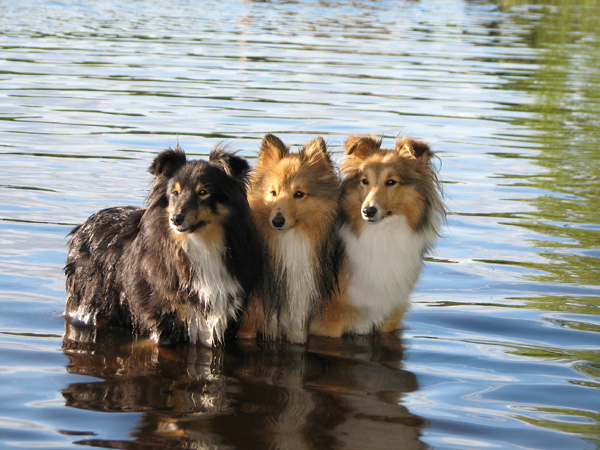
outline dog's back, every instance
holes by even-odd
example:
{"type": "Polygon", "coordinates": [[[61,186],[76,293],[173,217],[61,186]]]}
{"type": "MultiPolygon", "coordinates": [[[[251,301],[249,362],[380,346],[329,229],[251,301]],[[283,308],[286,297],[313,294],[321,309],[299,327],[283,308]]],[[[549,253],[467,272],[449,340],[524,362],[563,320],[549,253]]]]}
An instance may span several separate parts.
{"type": "Polygon", "coordinates": [[[121,279],[119,275],[122,271],[122,257],[126,246],[132,242],[139,232],[139,223],[144,210],[136,207],[116,207],[99,211],[88,218],[85,223],[77,227],[72,231],[65,271],[67,283],[66,311],[72,321],[85,325],[93,325],[108,323],[131,326],[131,319],[127,311],[127,305],[120,305],[121,279]]]}

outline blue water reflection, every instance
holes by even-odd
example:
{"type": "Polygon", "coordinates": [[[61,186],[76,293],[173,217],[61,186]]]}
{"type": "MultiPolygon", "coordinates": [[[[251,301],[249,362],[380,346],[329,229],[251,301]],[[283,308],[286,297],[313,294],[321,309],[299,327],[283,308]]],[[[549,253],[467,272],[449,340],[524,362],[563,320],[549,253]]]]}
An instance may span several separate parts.
{"type": "Polygon", "coordinates": [[[594,1],[439,0],[359,2],[346,0],[316,1],[41,1],[1,2],[0,6],[0,447],[213,448],[305,448],[592,449],[600,446],[600,354],[598,350],[600,281],[599,145],[600,141],[600,6],[594,1]],[[179,142],[192,156],[205,156],[216,142],[224,141],[252,161],[262,134],[274,132],[295,148],[316,135],[323,135],[339,161],[347,134],[376,133],[388,144],[400,133],[427,139],[440,158],[440,173],[450,214],[441,241],[428,259],[403,331],[370,339],[312,340],[306,348],[287,346],[237,346],[222,352],[185,346],[166,352],[113,335],[93,336],[96,342],[78,342],[63,323],[65,238],[70,229],[98,209],[119,204],[141,205],[148,188],[147,167],[156,153],[179,142]]]}

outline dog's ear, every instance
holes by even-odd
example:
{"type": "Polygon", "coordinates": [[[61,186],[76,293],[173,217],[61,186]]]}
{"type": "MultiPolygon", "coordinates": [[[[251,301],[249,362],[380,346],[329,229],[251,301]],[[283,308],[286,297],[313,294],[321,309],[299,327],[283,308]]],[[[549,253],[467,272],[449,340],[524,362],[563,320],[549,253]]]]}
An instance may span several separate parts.
{"type": "Polygon", "coordinates": [[[373,136],[350,136],[346,143],[346,155],[352,155],[361,159],[363,159],[371,155],[374,151],[379,149],[381,146],[381,138],[373,136]]]}
{"type": "Polygon", "coordinates": [[[209,156],[209,161],[223,169],[227,175],[235,179],[245,181],[250,171],[250,167],[247,161],[243,158],[236,155],[235,153],[227,151],[224,146],[218,145],[214,147],[209,156]]]}
{"type": "Polygon", "coordinates": [[[289,149],[279,138],[272,134],[268,134],[263,137],[260,150],[258,157],[258,162],[262,164],[269,162],[277,162],[289,154],[289,149]]]}
{"type": "Polygon", "coordinates": [[[186,163],[186,157],[185,153],[178,143],[177,144],[175,149],[168,149],[160,153],[154,160],[149,168],[149,172],[156,177],[162,176],[169,178],[186,163]]]}
{"type": "Polygon", "coordinates": [[[312,163],[319,164],[324,164],[333,170],[334,167],[324,139],[321,137],[317,137],[307,143],[300,153],[301,157],[305,158],[307,160],[312,163]]]}
{"type": "Polygon", "coordinates": [[[429,145],[425,141],[417,140],[405,136],[396,138],[396,151],[402,156],[410,159],[414,159],[416,162],[423,163],[427,163],[433,155],[429,145]]]}

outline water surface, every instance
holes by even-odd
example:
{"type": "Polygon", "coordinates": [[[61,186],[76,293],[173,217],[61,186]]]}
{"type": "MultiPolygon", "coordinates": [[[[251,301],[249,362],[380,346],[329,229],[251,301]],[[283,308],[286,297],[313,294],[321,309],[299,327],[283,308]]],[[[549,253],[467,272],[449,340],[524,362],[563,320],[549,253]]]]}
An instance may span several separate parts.
{"type": "Polygon", "coordinates": [[[269,1],[23,1],[0,3],[0,448],[69,448],[74,446],[134,449],[158,448],[515,449],[600,449],[600,287],[600,5],[594,0],[490,1],[269,1]],[[141,205],[150,181],[147,167],[158,152],[179,142],[193,157],[203,157],[221,140],[253,160],[263,133],[274,132],[294,148],[321,134],[339,160],[348,134],[375,133],[390,147],[398,133],[426,139],[437,153],[449,214],[440,242],[428,258],[403,330],[388,336],[312,339],[307,346],[237,344],[225,351],[183,346],[168,350],[131,342],[126,335],[99,335],[93,343],[82,343],[62,322],[66,233],[96,210],[119,204],[141,205]]]}

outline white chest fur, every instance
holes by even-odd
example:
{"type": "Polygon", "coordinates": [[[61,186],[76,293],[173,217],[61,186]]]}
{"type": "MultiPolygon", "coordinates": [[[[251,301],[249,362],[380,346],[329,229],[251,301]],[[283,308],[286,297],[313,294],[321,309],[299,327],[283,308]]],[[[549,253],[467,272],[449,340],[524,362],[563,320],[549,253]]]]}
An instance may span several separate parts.
{"type": "Polygon", "coordinates": [[[233,317],[242,307],[242,297],[243,291],[239,283],[227,270],[224,259],[223,245],[218,242],[206,244],[200,237],[192,235],[185,240],[183,248],[194,268],[194,277],[190,288],[198,295],[200,302],[208,307],[210,312],[205,318],[202,312],[193,306],[188,308],[185,319],[187,323],[189,337],[192,344],[198,342],[209,346],[218,343],[223,339],[228,320],[233,317]],[[214,342],[215,338],[219,342],[214,342]]]}
{"type": "Polygon", "coordinates": [[[278,244],[275,253],[278,267],[285,271],[286,289],[287,298],[283,300],[283,304],[279,319],[280,331],[284,331],[289,341],[299,343],[306,342],[308,335],[307,322],[314,303],[317,299],[315,276],[315,258],[311,239],[303,233],[299,233],[293,229],[277,235],[278,244]]]}
{"type": "Polygon", "coordinates": [[[408,306],[410,293],[416,282],[422,267],[423,254],[426,248],[434,242],[436,236],[433,228],[416,233],[409,226],[404,216],[387,217],[377,224],[365,223],[357,237],[347,226],[343,226],[340,231],[350,268],[348,294],[349,300],[360,312],[361,320],[355,324],[352,332],[362,334],[370,332],[373,326],[380,326],[383,322],[396,308],[408,306]]]}

